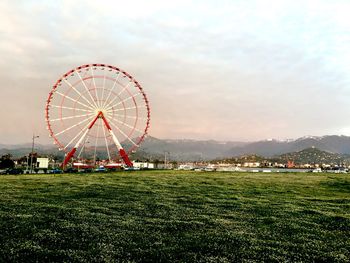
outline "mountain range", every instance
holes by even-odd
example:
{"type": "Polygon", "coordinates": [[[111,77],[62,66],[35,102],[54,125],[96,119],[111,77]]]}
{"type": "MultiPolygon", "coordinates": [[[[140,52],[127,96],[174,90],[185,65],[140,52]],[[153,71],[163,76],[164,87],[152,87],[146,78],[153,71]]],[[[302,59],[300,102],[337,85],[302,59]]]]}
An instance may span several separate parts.
{"type": "MultiPolygon", "coordinates": [[[[300,151],[304,149],[313,147],[323,151],[340,154],[350,154],[350,136],[329,135],[320,137],[314,136],[307,136],[292,140],[281,141],[272,139],[253,142],[240,142],[207,140],[171,139],[159,139],[151,136],[147,137],[135,155],[135,158],[163,159],[166,154],[170,160],[185,161],[211,160],[217,158],[232,157],[250,154],[255,154],[266,157],[271,157],[287,153],[296,152],[300,151]]],[[[28,154],[31,150],[31,144],[19,145],[8,145],[0,144],[0,155],[9,153],[16,157],[20,157],[28,154]]],[[[58,151],[54,146],[36,144],[35,147],[37,152],[41,154],[49,154],[63,156],[63,153],[58,151]]]]}
{"type": "Polygon", "coordinates": [[[280,141],[278,140],[267,140],[249,143],[241,147],[234,147],[224,154],[227,155],[232,155],[232,156],[245,154],[249,154],[253,153],[264,156],[269,157],[286,153],[291,152],[295,152],[300,151],[306,148],[311,148],[313,147],[325,151],[333,153],[344,154],[350,154],[350,137],[346,136],[332,135],[327,136],[318,137],[314,136],[307,136],[299,138],[295,140],[280,141]]]}
{"type": "Polygon", "coordinates": [[[181,140],[162,140],[151,137],[148,138],[141,147],[142,150],[154,154],[160,154],[164,155],[165,152],[169,152],[172,159],[179,160],[185,159],[186,160],[209,160],[217,158],[232,157],[244,155],[255,154],[266,157],[271,157],[283,154],[302,151],[303,149],[310,148],[316,148],[323,151],[340,154],[350,154],[350,137],[346,136],[332,135],[319,137],[315,136],[307,136],[292,140],[265,140],[254,142],[222,142],[210,140],[211,141],[181,140]]]}

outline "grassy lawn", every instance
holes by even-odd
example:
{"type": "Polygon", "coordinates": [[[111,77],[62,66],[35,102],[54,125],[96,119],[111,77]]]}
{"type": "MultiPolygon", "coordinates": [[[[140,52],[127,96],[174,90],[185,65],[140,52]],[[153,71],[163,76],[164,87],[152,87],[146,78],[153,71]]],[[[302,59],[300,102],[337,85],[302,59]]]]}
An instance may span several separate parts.
{"type": "Polygon", "coordinates": [[[104,174],[83,174],[0,176],[0,262],[148,262],[334,262],[350,262],[350,174],[283,174],[158,171],[139,171],[104,174]]]}

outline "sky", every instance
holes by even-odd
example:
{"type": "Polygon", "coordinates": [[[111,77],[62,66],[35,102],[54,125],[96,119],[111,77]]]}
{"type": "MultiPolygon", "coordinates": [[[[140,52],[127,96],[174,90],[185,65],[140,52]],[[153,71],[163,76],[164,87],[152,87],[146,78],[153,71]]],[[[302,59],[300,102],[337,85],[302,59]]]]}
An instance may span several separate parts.
{"type": "Polygon", "coordinates": [[[1,82],[0,111],[1,120],[0,143],[10,144],[30,142],[33,134],[40,136],[38,143],[50,143],[44,116],[44,110],[47,97],[57,79],[71,69],[84,64],[104,63],[116,66],[130,73],[142,86],[150,102],[151,116],[150,135],[162,139],[184,139],[234,141],[252,141],[273,138],[279,139],[296,138],[307,135],[350,134],[350,18],[350,1],[346,0],[290,0],[274,0],[161,1],[77,0],[73,1],[1,0],[0,5],[0,78],[1,82]]]}

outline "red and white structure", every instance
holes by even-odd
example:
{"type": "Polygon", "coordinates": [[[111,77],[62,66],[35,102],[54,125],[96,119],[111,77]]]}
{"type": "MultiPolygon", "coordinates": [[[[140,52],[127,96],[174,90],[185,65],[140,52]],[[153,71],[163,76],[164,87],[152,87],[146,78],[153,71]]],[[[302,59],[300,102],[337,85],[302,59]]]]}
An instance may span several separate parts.
{"type": "Polygon", "coordinates": [[[73,156],[79,159],[87,148],[92,151],[94,160],[103,152],[106,159],[112,164],[118,162],[121,158],[127,166],[133,166],[128,155],[137,149],[147,134],[150,121],[150,108],[146,95],[138,82],[129,74],[116,67],[104,64],[86,64],[71,70],[58,79],[49,94],[46,105],[46,122],[50,135],[59,149],[66,152],[63,167],[67,164],[73,156]]]}

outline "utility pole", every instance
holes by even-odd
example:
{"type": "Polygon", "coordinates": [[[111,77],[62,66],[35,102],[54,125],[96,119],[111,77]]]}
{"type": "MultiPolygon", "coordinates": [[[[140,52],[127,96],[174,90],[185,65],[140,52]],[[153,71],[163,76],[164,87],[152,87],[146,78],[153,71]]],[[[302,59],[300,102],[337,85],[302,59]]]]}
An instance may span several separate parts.
{"type": "Polygon", "coordinates": [[[30,173],[32,173],[33,167],[33,158],[34,144],[34,140],[37,138],[39,138],[39,136],[35,136],[33,133],[32,142],[31,156],[30,169],[30,173]]]}
{"type": "Polygon", "coordinates": [[[167,169],[168,168],[167,161],[167,155],[168,153],[170,156],[170,152],[166,151],[164,151],[164,168],[167,169]]]}
{"type": "Polygon", "coordinates": [[[167,161],[166,156],[166,152],[164,152],[164,169],[166,169],[167,164],[166,163],[167,161]]]}
{"type": "Polygon", "coordinates": [[[27,156],[27,162],[26,169],[26,173],[28,173],[29,165],[29,153],[27,156]]]}

